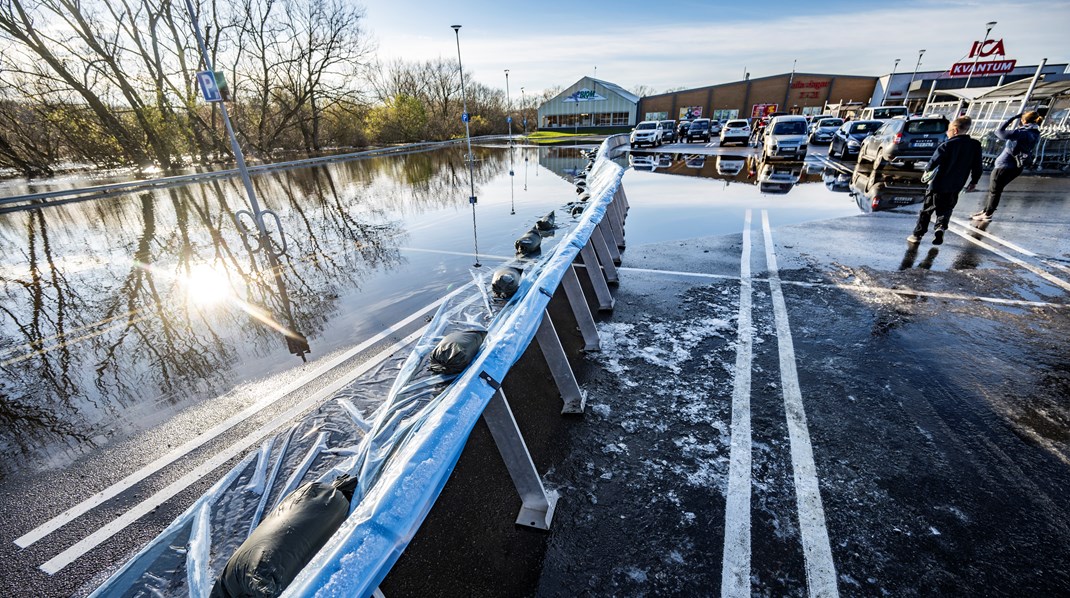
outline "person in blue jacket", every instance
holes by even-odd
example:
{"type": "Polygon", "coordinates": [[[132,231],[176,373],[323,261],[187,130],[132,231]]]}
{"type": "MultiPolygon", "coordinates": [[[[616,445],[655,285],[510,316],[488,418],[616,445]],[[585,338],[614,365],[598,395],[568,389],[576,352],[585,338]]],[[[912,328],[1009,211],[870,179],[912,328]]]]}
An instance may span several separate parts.
{"type": "Polygon", "coordinates": [[[1010,118],[996,131],[996,135],[1006,142],[1000,155],[996,158],[990,178],[990,183],[986,201],[982,210],[970,216],[972,220],[983,222],[990,221],[1000,201],[1002,193],[1006,186],[1022,173],[1024,163],[1029,159],[1036,148],[1040,138],[1039,126],[1043,119],[1037,111],[1030,111],[1010,118]],[[1019,127],[1011,129],[1010,126],[1020,120],[1019,127]]]}
{"type": "Polygon", "coordinates": [[[917,244],[928,229],[932,215],[936,214],[933,245],[941,245],[960,192],[965,185],[967,193],[974,191],[982,173],[982,147],[980,142],[970,137],[968,133],[972,122],[969,117],[961,116],[952,121],[947,132],[948,139],[937,147],[927,167],[928,171],[936,171],[927,188],[923,205],[913,232],[907,239],[910,244],[917,244]]]}

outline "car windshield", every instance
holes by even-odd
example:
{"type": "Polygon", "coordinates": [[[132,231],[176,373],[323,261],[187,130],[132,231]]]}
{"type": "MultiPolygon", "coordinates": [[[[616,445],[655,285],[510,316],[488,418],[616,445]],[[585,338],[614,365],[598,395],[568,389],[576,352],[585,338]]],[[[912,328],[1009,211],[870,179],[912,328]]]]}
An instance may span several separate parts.
{"type": "Polygon", "coordinates": [[[674,128],[675,124],[673,121],[663,121],[662,124],[663,128],[674,128]]]}
{"type": "Polygon", "coordinates": [[[943,119],[928,119],[926,120],[919,120],[909,121],[906,126],[906,132],[910,134],[944,133],[948,130],[949,122],[943,119]]]}
{"type": "Polygon", "coordinates": [[[691,124],[692,129],[693,128],[703,128],[707,127],[709,123],[705,121],[696,121],[691,124]]]}
{"type": "Polygon", "coordinates": [[[819,122],[818,126],[823,128],[828,127],[840,127],[843,123],[842,119],[834,118],[836,119],[824,119],[819,122]]]}
{"type": "Polygon", "coordinates": [[[871,121],[863,121],[861,122],[857,122],[852,125],[849,132],[852,134],[873,133],[883,125],[883,122],[871,121]]]}
{"type": "Polygon", "coordinates": [[[904,116],[908,114],[906,107],[889,107],[887,108],[877,108],[873,110],[873,118],[880,119],[889,119],[898,116],[904,116]]]}
{"type": "Polygon", "coordinates": [[[654,129],[656,128],[656,124],[654,123],[639,123],[636,128],[638,130],[654,129]]]}
{"type": "Polygon", "coordinates": [[[806,134],[806,127],[804,122],[800,121],[791,121],[787,122],[780,122],[775,125],[772,132],[775,135],[801,135],[806,134]]]}

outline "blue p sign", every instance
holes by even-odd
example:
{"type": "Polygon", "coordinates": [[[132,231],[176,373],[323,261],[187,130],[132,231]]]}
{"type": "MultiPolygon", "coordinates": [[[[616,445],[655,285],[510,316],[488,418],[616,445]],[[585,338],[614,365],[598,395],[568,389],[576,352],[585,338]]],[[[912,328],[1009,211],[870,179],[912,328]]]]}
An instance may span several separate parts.
{"type": "Polygon", "coordinates": [[[507,118],[507,123],[510,124],[511,124],[512,120],[512,118],[513,117],[509,116],[507,118]]]}
{"type": "Polygon", "coordinates": [[[222,97],[216,83],[213,73],[206,71],[197,72],[197,79],[201,89],[205,101],[210,102],[218,102],[222,101],[222,97]]]}
{"type": "Polygon", "coordinates": [[[470,118],[469,114],[467,112],[463,112],[461,118],[462,122],[467,123],[469,122],[470,118]]]}

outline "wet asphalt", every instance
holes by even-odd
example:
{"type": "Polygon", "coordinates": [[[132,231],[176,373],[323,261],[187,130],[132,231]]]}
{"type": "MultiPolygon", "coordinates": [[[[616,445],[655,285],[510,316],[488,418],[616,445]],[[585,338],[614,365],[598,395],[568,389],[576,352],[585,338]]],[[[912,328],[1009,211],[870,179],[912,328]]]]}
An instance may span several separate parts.
{"type": "MultiPolygon", "coordinates": [[[[770,270],[759,210],[752,211],[753,356],[750,392],[750,596],[810,596],[795,469],[784,396],[783,344],[791,343],[820,496],[836,593],[843,596],[1070,596],[1070,495],[1070,361],[1068,357],[1070,256],[1068,179],[1036,176],[1015,181],[994,221],[976,229],[966,219],[981,195],[963,195],[952,230],[942,245],[906,243],[919,206],[769,229],[778,270],[770,270]],[[791,339],[776,330],[771,280],[780,279],[791,339]]],[[[510,398],[521,426],[547,484],[561,493],[552,529],[538,542],[539,533],[507,525],[518,503],[489,441],[475,434],[452,482],[424,525],[429,535],[417,538],[382,587],[387,595],[712,596],[721,594],[737,350],[743,232],[628,245],[613,312],[599,316],[603,351],[578,357],[575,367],[589,398],[583,418],[560,418],[547,398],[510,398]],[[452,534],[454,541],[455,556],[440,541],[452,534]]],[[[544,385],[537,354],[522,362],[506,382],[521,390],[544,385]]],[[[632,220],[652,203],[674,199],[632,192],[632,220]]]]}
{"type": "MultiPolygon", "coordinates": [[[[905,243],[919,206],[805,222],[778,213],[774,204],[752,206],[750,229],[754,344],[751,383],[752,468],[750,473],[751,593],[757,596],[806,596],[808,585],[785,403],[781,347],[788,341],[775,325],[773,283],[780,280],[838,592],[844,596],[1070,596],[1070,495],[1070,302],[1069,179],[1036,175],[1013,182],[994,221],[979,231],[964,220],[981,196],[964,194],[944,245],[905,243]],[[762,209],[770,220],[771,247],[764,242],[762,209]],[[776,256],[776,272],[767,263],[768,249],[776,256]]],[[[716,215],[709,235],[691,234],[668,240],[629,236],[613,312],[598,314],[603,351],[581,355],[568,308],[558,296],[550,309],[588,399],[585,415],[562,417],[537,347],[533,347],[503,385],[545,483],[561,494],[551,531],[542,533],[513,525],[518,500],[484,426],[477,427],[449,485],[382,588],[388,596],[720,595],[735,382],[745,207],[716,215]]],[[[54,544],[13,551],[18,524],[4,526],[5,596],[83,594],[104,572],[166,525],[208,483],[201,483],[55,578],[42,575],[32,564],[54,552],[54,544]]],[[[118,446],[79,473],[52,471],[35,488],[5,496],[6,503],[57,505],[48,488],[77,497],[118,476],[106,463],[127,458],[118,446]]],[[[674,199],[689,201],[714,180],[657,185],[656,173],[630,172],[624,178],[634,220],[674,199]]],[[[852,169],[816,150],[807,162],[849,177],[852,169]]],[[[72,540],[108,521],[99,514],[63,530],[72,540]]],[[[178,427],[201,430],[212,414],[187,412],[178,427]]],[[[130,505],[148,490],[136,489],[120,498],[130,505]]],[[[170,448],[162,437],[134,447],[170,448]]],[[[685,151],[715,155],[730,150],[690,147],[685,151]]],[[[177,473],[149,481],[160,488],[177,473]]],[[[219,439],[222,447],[243,429],[219,439]]]]}

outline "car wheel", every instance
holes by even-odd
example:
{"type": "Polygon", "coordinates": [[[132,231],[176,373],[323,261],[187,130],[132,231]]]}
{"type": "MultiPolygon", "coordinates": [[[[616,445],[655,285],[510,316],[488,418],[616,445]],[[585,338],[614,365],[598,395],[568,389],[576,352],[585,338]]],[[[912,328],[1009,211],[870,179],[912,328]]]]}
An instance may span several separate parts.
{"type": "Polygon", "coordinates": [[[873,160],[873,171],[882,170],[887,166],[886,160],[883,157],[883,149],[879,148],[876,153],[873,160]]]}

